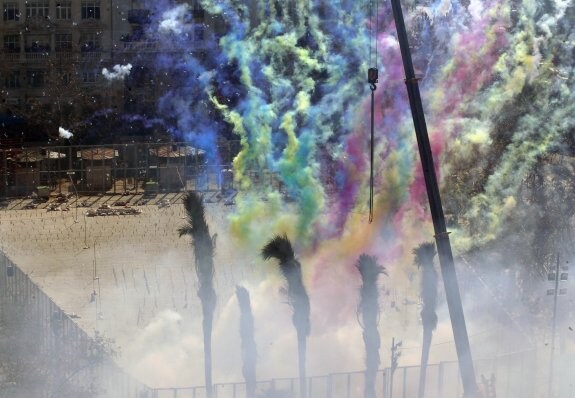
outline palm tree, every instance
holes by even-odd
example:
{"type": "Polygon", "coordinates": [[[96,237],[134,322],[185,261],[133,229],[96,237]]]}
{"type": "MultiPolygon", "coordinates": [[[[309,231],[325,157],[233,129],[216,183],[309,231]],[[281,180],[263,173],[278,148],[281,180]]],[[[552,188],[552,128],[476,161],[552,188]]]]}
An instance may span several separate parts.
{"type": "Polygon", "coordinates": [[[386,273],[384,267],[377,264],[375,257],[362,254],[358,260],[357,267],[361,275],[362,281],[362,286],[360,290],[361,299],[358,309],[358,318],[363,330],[363,336],[366,353],[365,363],[366,362],[364,398],[375,398],[375,381],[380,362],[379,350],[380,348],[380,338],[377,326],[379,314],[378,291],[377,285],[379,274],[386,273]]]}
{"type": "Polygon", "coordinates": [[[202,327],[203,327],[204,349],[205,383],[207,398],[212,398],[212,368],[211,339],[213,324],[214,313],[216,304],[216,295],[213,284],[214,268],[213,262],[214,248],[214,239],[210,236],[210,232],[205,217],[205,213],[202,197],[194,192],[188,192],[184,198],[184,205],[187,216],[187,225],[178,229],[180,237],[184,235],[189,235],[192,239],[192,244],[195,260],[195,269],[199,284],[198,290],[197,294],[201,302],[203,318],[202,327]]]}
{"type": "Polygon", "coordinates": [[[422,269],[421,288],[421,296],[423,307],[421,312],[421,316],[423,329],[423,338],[418,398],[423,398],[425,394],[426,370],[432,338],[432,334],[436,327],[438,320],[436,312],[438,276],[434,266],[434,257],[436,253],[434,243],[423,243],[416,248],[413,252],[415,256],[415,262],[418,267],[422,269]]]}
{"type": "Polygon", "coordinates": [[[261,253],[265,260],[272,258],[279,260],[280,269],[287,283],[287,292],[289,303],[293,310],[292,322],[296,330],[298,343],[298,357],[300,388],[300,398],[306,398],[307,394],[306,385],[306,340],[310,332],[310,301],[302,279],[301,265],[295,258],[293,250],[290,242],[286,235],[281,236],[277,235],[264,246],[261,253]]]}
{"type": "Polygon", "coordinates": [[[242,370],[246,385],[246,398],[256,398],[256,346],[254,336],[254,320],[251,307],[250,296],[248,290],[240,286],[236,286],[236,295],[240,309],[240,329],[242,352],[243,365],[242,370]]]}

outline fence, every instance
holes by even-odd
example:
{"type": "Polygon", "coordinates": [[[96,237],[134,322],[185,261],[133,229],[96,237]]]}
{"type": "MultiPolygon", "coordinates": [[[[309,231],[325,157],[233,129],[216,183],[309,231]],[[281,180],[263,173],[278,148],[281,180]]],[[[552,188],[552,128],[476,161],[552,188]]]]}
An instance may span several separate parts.
{"type": "Polygon", "coordinates": [[[52,191],[78,193],[142,193],[147,190],[158,192],[172,192],[186,189],[205,190],[219,190],[233,187],[233,176],[230,171],[232,159],[238,154],[240,146],[238,141],[227,141],[217,148],[218,160],[211,159],[205,151],[194,148],[183,143],[157,144],[113,144],[105,146],[60,146],[0,149],[0,195],[6,197],[26,196],[36,191],[39,186],[48,187],[52,191]]]}
{"type": "Polygon", "coordinates": [[[137,398],[147,396],[148,388],[135,380],[119,368],[107,354],[112,346],[101,337],[91,338],[8,258],[0,252],[0,359],[0,392],[0,396],[11,397],[10,389],[25,388],[25,395],[50,398],[75,397],[90,393],[95,397],[118,398],[137,398]]]}
{"type": "MultiPolygon", "coordinates": [[[[493,388],[499,397],[519,396],[523,398],[534,398],[536,394],[536,368],[535,353],[531,350],[484,360],[475,361],[476,371],[480,385],[482,380],[493,380],[493,388]]],[[[364,389],[364,372],[346,372],[344,373],[334,373],[324,376],[307,378],[308,398],[352,398],[363,397],[364,389]]],[[[393,391],[391,391],[391,373],[389,368],[378,372],[376,380],[376,398],[410,398],[418,396],[419,366],[404,366],[396,369],[393,375],[393,391]]],[[[427,366],[426,381],[426,398],[461,398],[463,393],[457,362],[443,362],[427,366]]],[[[294,378],[258,381],[256,396],[264,398],[299,398],[299,380],[294,378]]],[[[151,398],[206,398],[205,387],[190,387],[188,388],[172,388],[154,389],[151,393],[151,398]]],[[[214,385],[214,398],[246,398],[245,383],[223,383],[214,385]]]]}

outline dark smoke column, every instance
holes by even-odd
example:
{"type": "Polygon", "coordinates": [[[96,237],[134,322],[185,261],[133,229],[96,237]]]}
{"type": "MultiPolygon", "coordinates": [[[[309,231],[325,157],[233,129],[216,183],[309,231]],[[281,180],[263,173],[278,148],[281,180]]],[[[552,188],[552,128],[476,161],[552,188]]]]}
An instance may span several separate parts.
{"type": "Polygon", "coordinates": [[[262,250],[262,257],[266,260],[272,258],[276,258],[280,263],[280,269],[287,283],[289,303],[293,310],[292,322],[296,330],[298,343],[298,360],[300,388],[300,398],[307,398],[306,379],[306,341],[310,331],[310,301],[302,279],[301,265],[295,258],[291,243],[285,235],[273,238],[262,250]]]}
{"type": "Polygon", "coordinates": [[[256,398],[256,347],[254,335],[254,319],[251,307],[250,296],[248,290],[240,286],[236,286],[236,295],[240,309],[240,326],[241,348],[243,364],[242,371],[246,385],[246,398],[256,398]]]}
{"type": "Polygon", "coordinates": [[[201,196],[193,192],[189,192],[184,199],[184,205],[187,216],[187,224],[179,229],[179,235],[189,235],[192,239],[192,244],[195,260],[195,269],[199,284],[199,286],[197,294],[201,302],[203,317],[202,325],[203,329],[204,351],[205,380],[206,394],[206,398],[212,398],[213,394],[212,373],[212,356],[211,351],[213,320],[216,303],[216,295],[213,284],[214,270],[213,260],[215,241],[210,235],[209,228],[206,221],[204,208],[201,196]]]}
{"type": "Polygon", "coordinates": [[[362,283],[360,294],[361,298],[358,310],[360,322],[363,330],[363,337],[366,353],[365,362],[366,366],[365,379],[364,398],[376,398],[375,387],[376,376],[380,365],[380,358],[379,354],[380,344],[380,337],[377,326],[380,310],[378,300],[378,289],[377,284],[379,275],[385,272],[385,268],[377,264],[375,257],[362,254],[358,260],[357,267],[361,275],[362,283]]]}
{"type": "Polygon", "coordinates": [[[414,72],[401,6],[400,0],[391,0],[398,37],[406,78],[406,84],[419,150],[420,156],[434,228],[436,244],[445,287],[445,293],[451,320],[458,360],[465,397],[477,397],[477,388],[469,342],[453,258],[449,237],[446,228],[439,190],[435,173],[434,164],[417,79],[414,72]]]}
{"type": "Polygon", "coordinates": [[[422,270],[421,283],[421,298],[423,307],[421,313],[421,317],[423,329],[423,340],[420,367],[419,389],[418,398],[424,398],[425,394],[426,373],[433,332],[436,328],[438,320],[436,312],[437,296],[437,273],[434,267],[435,248],[433,243],[423,243],[414,250],[415,260],[416,265],[422,270]]]}

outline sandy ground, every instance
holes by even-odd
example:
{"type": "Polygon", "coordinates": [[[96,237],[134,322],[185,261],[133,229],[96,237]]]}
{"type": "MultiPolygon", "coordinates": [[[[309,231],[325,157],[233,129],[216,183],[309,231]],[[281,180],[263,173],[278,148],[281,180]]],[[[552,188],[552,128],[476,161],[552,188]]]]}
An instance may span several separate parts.
{"type": "MultiPolygon", "coordinates": [[[[121,352],[160,312],[167,310],[200,316],[201,312],[196,293],[197,287],[189,238],[178,236],[177,229],[185,223],[181,194],[161,194],[142,206],[133,206],[143,210],[140,215],[85,217],[86,207],[75,208],[75,198],[71,199],[69,211],[47,211],[48,204],[41,204],[37,209],[24,209],[31,199],[8,202],[0,213],[0,233],[2,250],[67,313],[75,318],[80,326],[90,334],[97,330],[112,338],[121,352]],[[163,199],[169,199],[172,206],[161,208],[157,204],[163,199]]],[[[219,266],[215,282],[219,297],[224,302],[233,294],[236,281],[250,280],[258,271],[246,263],[246,255],[239,256],[232,250],[217,250],[215,261],[219,266]]],[[[219,232],[216,245],[225,247],[230,245],[223,232],[229,207],[221,203],[205,203],[211,232],[219,232]]],[[[121,200],[134,204],[140,202],[141,196],[127,196],[80,197],[79,202],[86,201],[91,209],[121,200]]],[[[195,327],[201,333],[197,321],[195,327]]]]}

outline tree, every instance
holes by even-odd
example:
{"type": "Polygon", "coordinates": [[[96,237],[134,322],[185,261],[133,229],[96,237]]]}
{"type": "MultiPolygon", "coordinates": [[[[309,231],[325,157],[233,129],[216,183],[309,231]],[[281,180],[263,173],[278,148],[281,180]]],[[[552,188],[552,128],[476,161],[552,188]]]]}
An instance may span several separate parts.
{"type": "Polygon", "coordinates": [[[184,198],[184,205],[187,216],[187,224],[179,229],[179,236],[187,235],[191,237],[195,260],[195,269],[199,284],[198,290],[197,294],[201,302],[203,318],[202,324],[204,345],[204,356],[205,378],[206,394],[207,398],[211,398],[213,393],[212,372],[211,340],[212,334],[214,313],[216,304],[216,295],[213,284],[214,271],[213,258],[215,245],[215,241],[210,234],[209,228],[206,221],[202,196],[194,192],[188,192],[184,198]]]}
{"type": "Polygon", "coordinates": [[[363,329],[363,337],[366,353],[365,362],[366,364],[364,398],[375,398],[375,381],[380,362],[379,350],[380,348],[380,338],[377,326],[379,314],[378,292],[377,287],[378,278],[380,274],[386,273],[384,267],[377,264],[375,257],[364,254],[360,256],[357,266],[361,276],[362,284],[360,291],[361,298],[358,310],[358,318],[363,329]]]}
{"type": "Polygon", "coordinates": [[[416,248],[413,252],[415,256],[415,264],[422,270],[421,285],[421,297],[423,305],[421,315],[423,330],[423,338],[418,397],[423,398],[425,394],[426,370],[432,338],[432,334],[436,327],[438,320],[436,312],[438,276],[434,266],[435,247],[433,243],[423,243],[416,248]]]}
{"type": "Polygon", "coordinates": [[[296,330],[298,343],[298,357],[300,388],[300,398],[307,398],[306,381],[306,340],[310,332],[310,301],[302,279],[301,265],[296,259],[290,242],[286,235],[280,236],[278,235],[271,240],[263,248],[261,254],[264,260],[272,258],[278,259],[281,272],[287,283],[287,290],[288,300],[293,311],[292,322],[296,330]]]}

